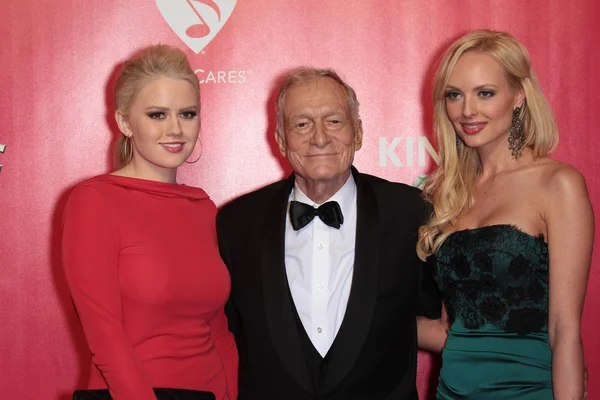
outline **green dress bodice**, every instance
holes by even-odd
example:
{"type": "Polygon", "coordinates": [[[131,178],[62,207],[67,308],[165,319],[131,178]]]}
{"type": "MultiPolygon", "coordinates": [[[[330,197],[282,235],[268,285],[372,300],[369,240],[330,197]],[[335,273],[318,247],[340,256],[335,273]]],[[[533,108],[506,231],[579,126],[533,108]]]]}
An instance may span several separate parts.
{"type": "Polygon", "coordinates": [[[450,235],[439,249],[433,267],[433,275],[444,297],[451,325],[442,355],[443,363],[438,386],[437,399],[500,399],[537,400],[552,399],[551,354],[548,338],[548,247],[542,236],[532,236],[511,225],[493,225],[474,229],[458,231],[450,235]]]}

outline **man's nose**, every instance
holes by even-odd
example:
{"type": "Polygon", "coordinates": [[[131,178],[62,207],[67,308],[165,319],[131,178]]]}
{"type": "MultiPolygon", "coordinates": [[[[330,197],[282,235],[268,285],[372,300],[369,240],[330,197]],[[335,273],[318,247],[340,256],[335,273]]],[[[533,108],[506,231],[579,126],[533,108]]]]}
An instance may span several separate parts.
{"type": "Polygon", "coordinates": [[[326,125],[324,121],[320,121],[315,124],[315,129],[311,138],[311,144],[312,144],[318,147],[324,147],[331,142],[331,138],[328,134],[326,125]]]}

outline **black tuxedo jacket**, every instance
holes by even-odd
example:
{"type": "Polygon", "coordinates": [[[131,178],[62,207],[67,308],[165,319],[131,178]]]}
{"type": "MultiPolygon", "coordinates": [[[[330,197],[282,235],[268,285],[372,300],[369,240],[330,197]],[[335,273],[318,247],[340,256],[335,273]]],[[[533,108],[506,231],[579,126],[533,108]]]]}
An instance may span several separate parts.
{"type": "Polygon", "coordinates": [[[243,196],[224,206],[217,216],[217,229],[221,255],[231,273],[232,290],[226,312],[239,350],[239,400],[307,400],[311,399],[352,400],[401,400],[418,398],[415,385],[417,348],[416,317],[419,313],[433,319],[439,317],[441,302],[435,285],[426,274],[419,274],[423,267],[416,254],[417,228],[426,220],[427,208],[418,189],[357,172],[353,167],[357,190],[357,227],[353,278],[345,317],[326,358],[326,371],[317,388],[310,376],[298,328],[296,312],[289,290],[284,262],[284,241],[289,195],[294,183],[293,176],[243,196]]]}

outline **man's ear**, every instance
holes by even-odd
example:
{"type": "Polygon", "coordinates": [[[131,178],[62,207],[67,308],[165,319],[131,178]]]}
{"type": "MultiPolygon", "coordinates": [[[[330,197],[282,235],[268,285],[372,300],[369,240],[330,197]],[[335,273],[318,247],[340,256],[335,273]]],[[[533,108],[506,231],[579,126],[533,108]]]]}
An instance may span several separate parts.
{"type": "Polygon", "coordinates": [[[354,140],[355,147],[355,151],[357,151],[362,147],[363,131],[362,124],[362,120],[358,119],[358,124],[356,128],[354,140]]]}
{"type": "Polygon", "coordinates": [[[279,148],[280,152],[283,157],[286,157],[286,145],[284,135],[280,128],[278,126],[275,131],[275,138],[279,148]]]}
{"type": "Polygon", "coordinates": [[[131,137],[132,133],[128,122],[124,114],[118,110],[116,111],[115,112],[115,119],[119,128],[123,135],[128,136],[126,137],[131,137]]]}

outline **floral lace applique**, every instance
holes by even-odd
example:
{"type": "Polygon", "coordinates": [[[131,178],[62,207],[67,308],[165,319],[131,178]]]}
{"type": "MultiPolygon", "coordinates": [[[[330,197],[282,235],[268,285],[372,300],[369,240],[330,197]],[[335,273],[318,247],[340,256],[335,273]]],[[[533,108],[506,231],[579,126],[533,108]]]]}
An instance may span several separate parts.
{"type": "Polygon", "coordinates": [[[486,227],[454,232],[444,243],[438,252],[433,270],[433,275],[445,298],[451,323],[458,317],[466,329],[478,329],[487,324],[491,324],[506,331],[522,335],[540,331],[547,328],[548,305],[548,247],[542,235],[532,236],[511,225],[495,225],[486,227]]]}

